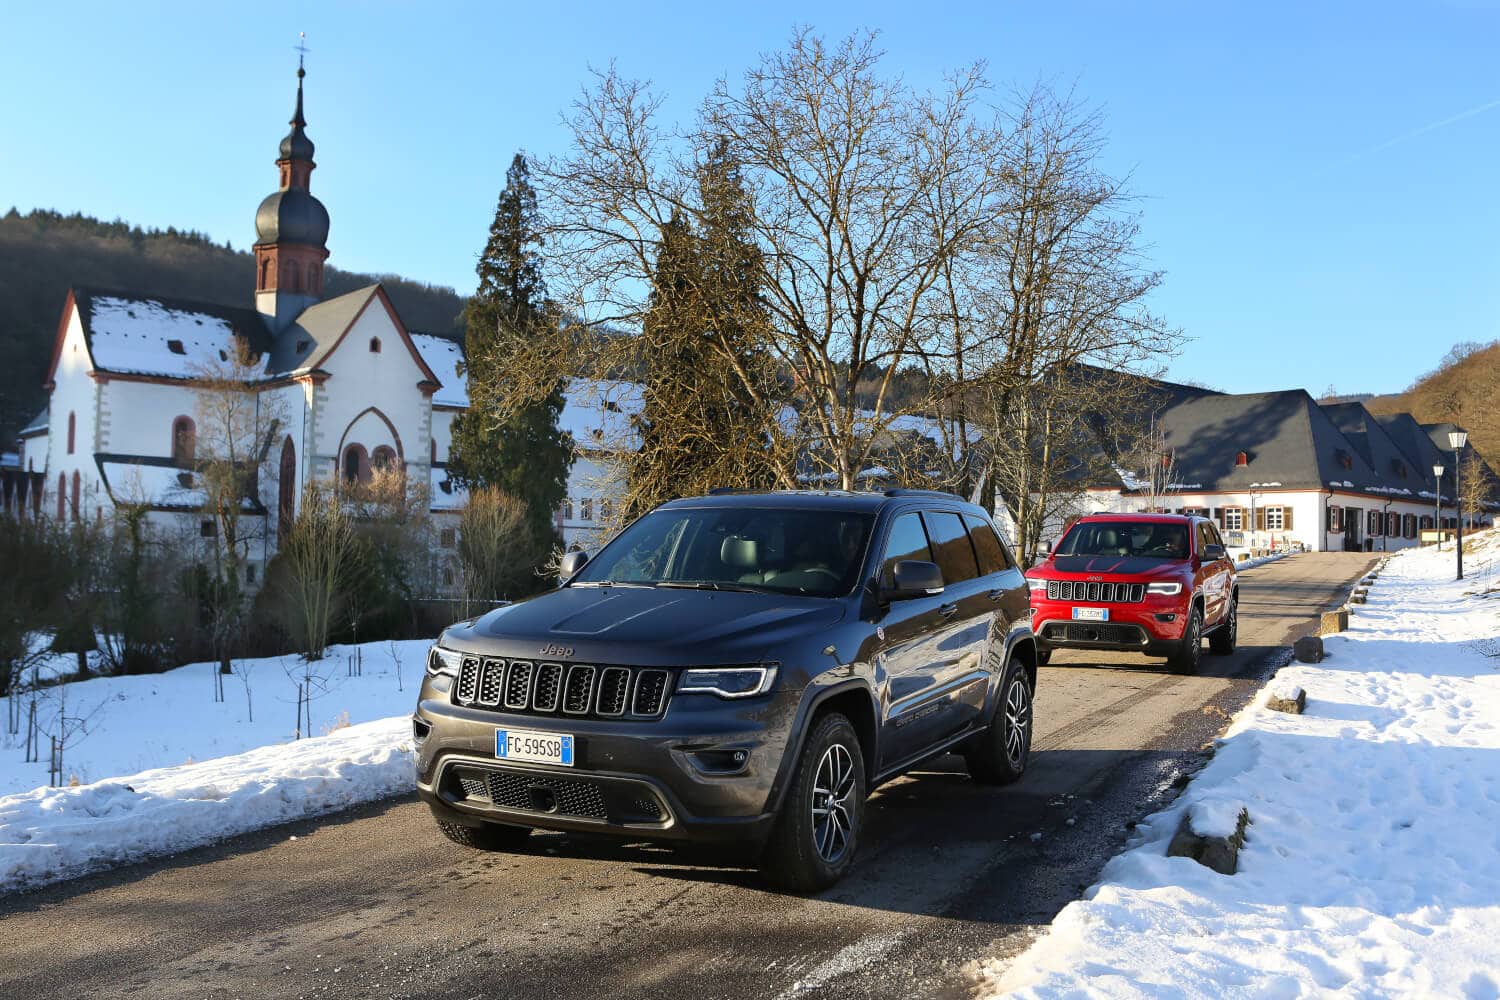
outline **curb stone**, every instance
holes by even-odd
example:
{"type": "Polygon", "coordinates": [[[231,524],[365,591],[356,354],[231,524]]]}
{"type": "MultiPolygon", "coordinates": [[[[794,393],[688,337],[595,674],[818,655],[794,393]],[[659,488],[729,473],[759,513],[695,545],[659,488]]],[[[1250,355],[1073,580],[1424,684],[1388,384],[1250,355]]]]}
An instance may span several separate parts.
{"type": "Polygon", "coordinates": [[[1247,809],[1241,808],[1234,833],[1228,836],[1202,836],[1191,830],[1191,810],[1184,810],[1180,824],[1166,851],[1169,857],[1188,857],[1221,874],[1232,875],[1236,873],[1238,853],[1244,842],[1246,829],[1249,819],[1247,809]]]}

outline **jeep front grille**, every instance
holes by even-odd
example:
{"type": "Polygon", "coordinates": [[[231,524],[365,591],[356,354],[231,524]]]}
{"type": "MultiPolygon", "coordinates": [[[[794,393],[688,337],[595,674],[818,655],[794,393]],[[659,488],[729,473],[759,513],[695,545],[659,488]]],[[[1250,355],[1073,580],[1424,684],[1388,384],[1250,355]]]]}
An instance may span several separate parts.
{"type": "Polygon", "coordinates": [[[662,715],[670,698],[672,672],[661,669],[550,663],[483,657],[465,656],[451,694],[454,704],[526,714],[648,719],[662,715]]]}
{"type": "Polygon", "coordinates": [[[1049,600],[1070,601],[1093,603],[1137,603],[1143,601],[1145,593],[1145,583],[1127,583],[1049,580],[1047,584],[1047,596],[1049,600]]]}

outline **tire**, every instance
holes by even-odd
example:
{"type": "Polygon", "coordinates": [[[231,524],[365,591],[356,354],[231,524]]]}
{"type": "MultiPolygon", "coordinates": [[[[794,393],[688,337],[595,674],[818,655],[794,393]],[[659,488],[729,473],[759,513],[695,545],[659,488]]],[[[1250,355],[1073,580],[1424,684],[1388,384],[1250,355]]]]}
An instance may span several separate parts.
{"type": "Polygon", "coordinates": [[[1230,601],[1225,620],[1210,636],[1210,648],[1215,655],[1228,655],[1234,652],[1237,644],[1237,596],[1233,596],[1230,601]]]}
{"type": "Polygon", "coordinates": [[[862,829],[866,789],[863,756],[855,729],[843,714],[832,712],[819,718],[799,757],[796,769],[760,862],[764,878],[783,889],[800,893],[816,892],[837,883],[852,866],[862,829]],[[827,807],[831,795],[835,805],[827,807]]]}
{"type": "Polygon", "coordinates": [[[1037,666],[1044,666],[1049,663],[1053,652],[1051,649],[1038,649],[1036,655],[1037,666]]]}
{"type": "Polygon", "coordinates": [[[1023,664],[1013,657],[1008,661],[998,689],[994,713],[989,727],[965,755],[968,772],[976,783],[987,785],[1006,785],[1016,782],[1023,776],[1029,756],[1033,727],[1033,687],[1023,664]]]}
{"type": "Polygon", "coordinates": [[[1197,672],[1201,656],[1202,636],[1202,611],[1198,605],[1194,604],[1191,609],[1182,640],[1169,656],[1167,664],[1168,670],[1176,674],[1191,675],[1197,672]]]}
{"type": "Polygon", "coordinates": [[[438,818],[437,824],[442,833],[450,840],[463,846],[488,851],[507,851],[519,849],[525,844],[531,832],[530,828],[490,823],[485,823],[479,826],[468,826],[438,818]]]}

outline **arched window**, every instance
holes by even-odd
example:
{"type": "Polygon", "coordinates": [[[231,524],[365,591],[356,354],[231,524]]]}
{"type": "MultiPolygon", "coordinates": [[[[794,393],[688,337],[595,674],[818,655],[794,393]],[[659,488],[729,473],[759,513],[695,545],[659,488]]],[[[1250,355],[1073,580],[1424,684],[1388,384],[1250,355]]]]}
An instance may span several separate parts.
{"type": "Polygon", "coordinates": [[[57,519],[60,521],[64,519],[66,512],[66,499],[67,487],[65,475],[59,472],[57,487],[57,519]]]}
{"type": "Polygon", "coordinates": [[[291,529],[295,511],[296,479],[296,469],[295,448],[290,435],[284,441],[279,463],[278,482],[279,501],[278,506],[278,544],[283,544],[291,529]]]}
{"type": "Polygon", "coordinates": [[[68,418],[67,441],[67,454],[73,454],[75,450],[76,414],[70,411],[68,418]]]}
{"type": "Polygon", "coordinates": [[[191,466],[195,458],[196,436],[194,421],[186,416],[178,416],[172,423],[171,452],[172,460],[177,466],[186,468],[191,466]]]}
{"type": "Polygon", "coordinates": [[[368,483],[371,477],[371,470],[369,457],[364,446],[357,444],[351,444],[346,447],[343,455],[342,470],[343,479],[348,483],[368,483]]]}
{"type": "Polygon", "coordinates": [[[271,261],[268,257],[261,261],[260,276],[260,288],[263,290],[267,288],[269,284],[270,278],[271,261]]]}
{"type": "Polygon", "coordinates": [[[437,446],[435,436],[430,439],[430,462],[435,465],[437,462],[437,446]]]}
{"type": "Polygon", "coordinates": [[[81,481],[79,471],[74,471],[72,475],[72,493],[71,498],[72,510],[71,514],[74,521],[80,520],[81,500],[81,481]]]}
{"type": "Polygon", "coordinates": [[[380,445],[374,451],[371,458],[371,464],[374,469],[383,471],[395,469],[398,465],[396,452],[390,446],[380,445]]]}
{"type": "Polygon", "coordinates": [[[371,353],[380,353],[381,349],[381,342],[379,337],[372,337],[369,342],[369,349],[371,353]]]}

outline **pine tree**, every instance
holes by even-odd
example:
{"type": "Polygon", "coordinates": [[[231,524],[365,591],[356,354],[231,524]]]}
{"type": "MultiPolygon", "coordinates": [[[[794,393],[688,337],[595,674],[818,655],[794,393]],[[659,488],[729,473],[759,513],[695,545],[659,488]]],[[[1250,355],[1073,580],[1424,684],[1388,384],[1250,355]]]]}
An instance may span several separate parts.
{"type": "Polygon", "coordinates": [[[767,450],[779,446],[775,420],[781,397],[774,364],[764,345],[766,313],[759,286],[759,252],[749,234],[749,206],[737,166],[725,143],[718,143],[699,171],[699,224],[696,231],[681,214],[675,214],[664,231],[657,257],[649,309],[641,330],[645,370],[643,410],[636,422],[642,445],[628,465],[626,514],[634,516],[672,497],[699,494],[718,486],[765,489],[777,484],[767,450]]]}
{"type": "Polygon", "coordinates": [[[501,411],[493,404],[504,395],[492,390],[508,382],[508,365],[530,338],[557,321],[541,274],[536,197],[524,155],[517,153],[508,171],[486,247],[477,266],[479,285],[465,312],[466,374],[470,387],[471,406],[453,422],[450,470],[456,480],[470,490],[493,486],[519,499],[527,508],[528,557],[506,583],[507,596],[524,596],[547,586],[537,570],[560,543],[553,516],[565,496],[574,453],[572,437],[558,427],[564,400],[561,378],[533,405],[501,411]],[[475,391],[479,385],[492,391],[475,391]]]}

